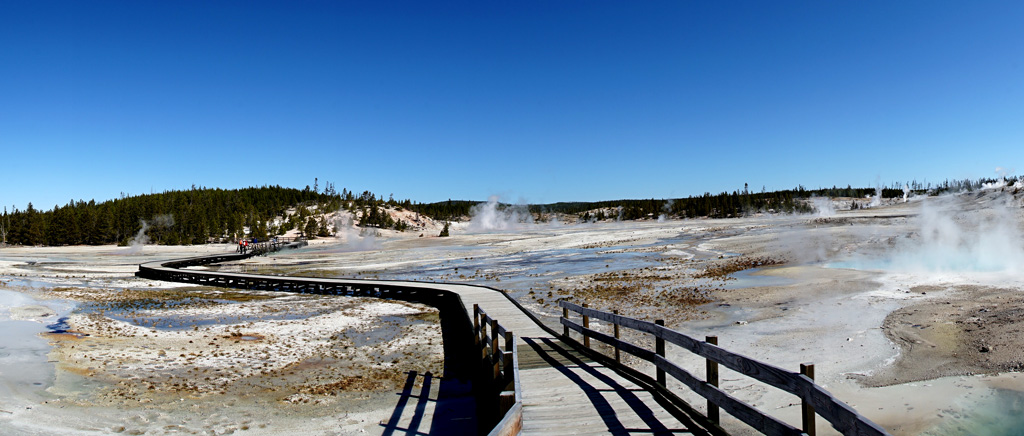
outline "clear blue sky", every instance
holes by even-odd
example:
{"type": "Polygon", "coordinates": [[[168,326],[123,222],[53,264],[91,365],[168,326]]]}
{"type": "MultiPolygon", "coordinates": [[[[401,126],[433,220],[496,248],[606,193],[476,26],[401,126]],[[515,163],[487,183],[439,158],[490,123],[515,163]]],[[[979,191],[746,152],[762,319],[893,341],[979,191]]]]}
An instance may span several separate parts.
{"type": "Polygon", "coordinates": [[[272,184],[302,188],[318,177],[346,188],[426,202],[449,199],[484,199],[493,194],[531,202],[676,197],[739,189],[778,189],[917,180],[994,176],[995,166],[1024,169],[1024,2],[862,1],[524,1],[411,2],[383,1],[222,2],[154,1],[3,1],[0,10],[0,204],[48,209],[73,199],[98,200],[196,186],[231,188],[272,184]]]}

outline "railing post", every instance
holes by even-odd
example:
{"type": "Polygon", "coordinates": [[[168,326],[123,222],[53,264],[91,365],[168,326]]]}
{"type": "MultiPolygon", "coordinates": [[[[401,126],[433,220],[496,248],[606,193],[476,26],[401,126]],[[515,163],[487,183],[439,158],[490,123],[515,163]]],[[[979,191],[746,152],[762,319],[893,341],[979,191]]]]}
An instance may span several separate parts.
{"type": "MultiPolygon", "coordinates": [[[[719,386],[719,372],[718,363],[710,359],[706,359],[706,379],[708,384],[717,387],[719,386]]],[[[707,416],[710,421],[716,424],[720,424],[720,415],[719,408],[715,403],[708,399],[707,404],[707,416]]],[[[706,336],[706,342],[713,345],[718,345],[718,336],[706,336]]]]}
{"type": "Polygon", "coordinates": [[[479,305],[474,303],[473,308],[473,325],[474,339],[475,345],[480,346],[480,340],[479,333],[480,329],[479,314],[479,305]]]}
{"type": "MultiPolygon", "coordinates": [[[[618,345],[617,341],[614,346],[614,356],[617,363],[621,363],[619,343],[618,345]]],[[[613,329],[614,337],[616,340],[620,339],[620,327],[618,323],[613,323],[613,329]]],[[[619,310],[613,310],[614,315],[619,315],[619,310]]]]}
{"type": "Polygon", "coordinates": [[[480,337],[479,336],[481,355],[481,359],[486,359],[489,355],[487,349],[487,328],[486,317],[481,316],[481,320],[480,337]]]}
{"type": "MultiPolygon", "coordinates": [[[[563,337],[566,339],[570,338],[569,337],[569,328],[566,324],[563,327],[563,337]]],[[[563,307],[563,309],[562,318],[568,320],[569,316],[569,311],[568,307],[563,307]]]]}
{"type": "MultiPolygon", "coordinates": [[[[815,412],[813,408],[806,399],[802,399],[802,423],[803,431],[809,436],[816,436],[815,421],[815,412]]],[[[800,366],[800,374],[805,375],[813,381],[814,379],[814,363],[802,363],[800,366]]]]}
{"type": "Polygon", "coordinates": [[[512,331],[506,331],[505,336],[505,351],[503,354],[504,359],[503,366],[504,378],[507,383],[513,381],[513,375],[514,371],[513,366],[513,346],[514,336],[512,331]]]}
{"type": "Polygon", "coordinates": [[[495,319],[491,319],[492,340],[491,344],[492,350],[492,355],[493,379],[496,380],[499,378],[500,374],[501,363],[503,362],[502,355],[502,350],[499,343],[498,321],[495,319]]]}
{"type": "Polygon", "coordinates": [[[498,400],[499,404],[498,416],[503,416],[514,406],[515,402],[515,396],[514,392],[500,392],[498,400]]]}
{"type": "MultiPolygon", "coordinates": [[[[666,354],[665,340],[660,337],[656,337],[656,354],[664,358],[666,354]]],[[[664,370],[658,367],[656,371],[657,379],[657,383],[663,387],[666,387],[666,374],[664,370]]],[[[664,326],[665,324],[664,320],[655,320],[655,324],[660,326],[664,326]]]]}
{"type": "MultiPolygon", "coordinates": [[[[590,348],[590,336],[585,330],[583,333],[584,346],[587,348],[590,348]]],[[[590,322],[590,317],[584,314],[582,317],[583,319],[583,325],[584,329],[589,329],[590,325],[589,320],[590,322]]],[[[587,303],[583,303],[582,306],[584,309],[589,307],[587,303]]]]}

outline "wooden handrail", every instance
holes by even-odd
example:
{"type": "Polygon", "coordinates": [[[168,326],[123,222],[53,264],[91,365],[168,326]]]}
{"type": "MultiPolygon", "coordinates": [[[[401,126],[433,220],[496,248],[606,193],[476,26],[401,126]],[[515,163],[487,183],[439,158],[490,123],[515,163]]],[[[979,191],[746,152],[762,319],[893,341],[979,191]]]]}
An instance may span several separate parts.
{"type": "Polygon", "coordinates": [[[498,415],[502,417],[499,422],[490,432],[488,436],[508,436],[518,434],[522,426],[522,394],[519,371],[517,342],[513,333],[500,324],[498,320],[492,317],[477,304],[473,304],[473,324],[475,341],[481,352],[481,357],[485,363],[491,366],[491,382],[498,387],[497,409],[498,415]],[[504,348],[499,345],[503,338],[504,348]],[[488,327],[491,331],[488,338],[488,327]]]}
{"type": "Polygon", "coordinates": [[[729,395],[711,383],[699,379],[657,353],[583,326],[568,319],[568,312],[572,311],[586,317],[605,321],[620,326],[651,334],[656,338],[683,348],[712,362],[719,364],[801,398],[804,403],[804,410],[812,410],[831,424],[837,430],[846,435],[889,435],[884,429],[859,414],[848,405],[837,399],[806,375],[789,371],[721,348],[712,343],[695,339],[658,324],[592,309],[563,300],[558,303],[563,309],[563,316],[560,320],[566,331],[575,331],[587,338],[593,338],[654,364],[659,374],[667,373],[725,411],[763,433],[773,435],[814,434],[813,421],[805,419],[803,431],[761,412],[729,395]]]}

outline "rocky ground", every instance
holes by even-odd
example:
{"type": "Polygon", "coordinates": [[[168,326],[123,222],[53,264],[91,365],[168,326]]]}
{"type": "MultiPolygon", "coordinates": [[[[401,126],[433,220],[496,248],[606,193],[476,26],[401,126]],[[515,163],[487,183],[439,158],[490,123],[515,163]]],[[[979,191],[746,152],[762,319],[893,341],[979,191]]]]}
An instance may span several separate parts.
{"type": "MultiPolygon", "coordinates": [[[[35,403],[22,407],[16,400],[4,401],[0,423],[4,434],[164,434],[170,432],[189,434],[284,434],[303,429],[317,434],[381,432],[395,405],[395,394],[406,388],[409,372],[443,374],[443,351],[437,310],[425,305],[365,298],[336,298],[268,292],[244,292],[202,287],[183,287],[142,289],[75,286],[25,288],[6,286],[32,296],[37,303],[10,308],[11,320],[41,321],[51,326],[39,335],[52,346],[46,360],[54,366],[52,383],[35,403]],[[77,308],[60,319],[47,305],[54,301],[74,302],[77,308]]],[[[409,387],[418,388],[424,380],[420,377],[409,387]]]]}
{"type": "Polygon", "coordinates": [[[862,380],[867,386],[881,386],[953,376],[1024,371],[1024,350],[1021,341],[1024,324],[1024,297],[1019,289],[971,286],[959,286],[949,290],[928,286],[907,288],[906,293],[925,295],[929,292],[945,292],[944,296],[904,307],[892,312],[882,325],[887,337],[899,346],[902,352],[901,358],[892,365],[862,380]]]}

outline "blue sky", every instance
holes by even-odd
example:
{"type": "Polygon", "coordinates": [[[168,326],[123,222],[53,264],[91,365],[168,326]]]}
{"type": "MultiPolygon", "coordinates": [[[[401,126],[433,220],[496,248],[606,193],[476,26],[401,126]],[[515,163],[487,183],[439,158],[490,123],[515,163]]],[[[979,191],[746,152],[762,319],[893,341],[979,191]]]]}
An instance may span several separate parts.
{"type": "Polygon", "coordinates": [[[275,184],[302,188],[318,178],[346,188],[426,202],[449,199],[485,199],[491,195],[532,202],[677,197],[751,188],[820,187],[994,176],[995,167],[1024,168],[1024,2],[651,1],[289,2],[0,2],[0,204],[48,209],[73,199],[104,199],[197,186],[229,188],[275,184]]]}

